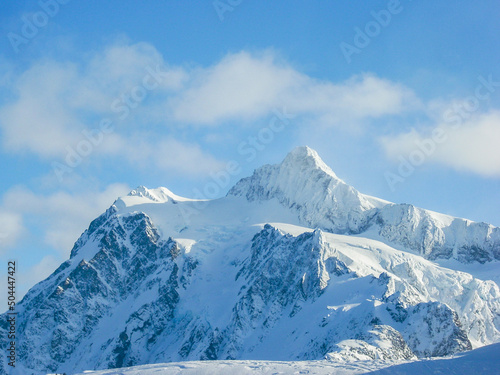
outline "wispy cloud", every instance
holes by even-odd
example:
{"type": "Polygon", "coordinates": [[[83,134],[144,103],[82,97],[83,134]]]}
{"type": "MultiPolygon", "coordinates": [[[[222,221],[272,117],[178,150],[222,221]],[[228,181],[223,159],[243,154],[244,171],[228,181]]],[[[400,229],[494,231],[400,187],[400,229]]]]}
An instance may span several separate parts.
{"type": "MultiPolygon", "coordinates": [[[[285,108],[295,116],[295,125],[312,124],[321,128],[350,129],[353,125],[370,123],[372,119],[383,120],[385,116],[404,116],[415,113],[425,117],[446,132],[448,139],[425,159],[458,169],[472,171],[487,176],[497,176],[500,168],[494,142],[498,129],[498,113],[476,113],[458,129],[451,129],[450,124],[436,119],[438,97],[424,104],[407,86],[367,73],[354,76],[341,82],[316,79],[298,70],[273,50],[231,53],[209,67],[169,65],[164,58],[152,45],[145,43],[130,44],[119,42],[91,55],[83,62],[38,61],[19,76],[4,81],[4,85],[10,85],[15,97],[0,108],[0,125],[4,149],[13,152],[30,152],[41,157],[63,159],[85,139],[82,131],[95,129],[101,119],[110,118],[114,128],[91,152],[93,158],[113,157],[136,169],[146,164],[163,171],[202,176],[220,168],[224,164],[202,146],[204,138],[216,136],[230,125],[234,136],[242,125],[251,126],[270,115],[275,108],[285,108]],[[199,127],[208,127],[213,134],[198,134],[199,127]],[[149,133],[153,128],[155,137],[149,133]]],[[[429,129],[417,127],[413,132],[380,138],[388,158],[409,154],[416,143],[424,139],[429,129]]]]}
{"type": "MultiPolygon", "coordinates": [[[[163,59],[156,49],[147,43],[130,44],[111,45],[82,62],[75,62],[48,60],[38,61],[17,77],[10,80],[8,89],[14,97],[0,107],[0,128],[3,134],[2,145],[6,150],[14,152],[30,152],[43,157],[65,156],[68,149],[82,139],[82,130],[95,128],[99,120],[106,117],[117,120],[120,115],[119,107],[127,105],[132,109],[138,106],[145,98],[134,97],[143,93],[134,91],[144,85],[154,86],[160,92],[167,92],[180,86],[184,75],[182,69],[168,68],[163,59]],[[150,76],[161,75],[160,79],[150,76]]],[[[121,122],[121,127],[126,128],[126,122],[121,122]]]]}
{"type": "Polygon", "coordinates": [[[2,209],[0,212],[0,253],[5,251],[15,245],[17,241],[20,237],[24,229],[22,221],[22,216],[16,212],[8,211],[2,209]]]}
{"type": "Polygon", "coordinates": [[[32,67],[17,79],[12,90],[16,97],[14,101],[4,105],[0,110],[0,124],[3,135],[2,139],[3,147],[9,151],[22,152],[27,150],[43,156],[51,156],[64,152],[65,148],[77,134],[77,129],[84,127],[79,118],[74,115],[72,107],[66,105],[65,97],[68,93],[69,82],[76,82],[77,74],[74,66],[70,65],[63,66],[55,63],[41,63],[32,67]]]}
{"type": "Polygon", "coordinates": [[[493,110],[486,113],[472,115],[458,126],[445,122],[439,122],[433,128],[414,129],[409,132],[393,136],[387,136],[380,139],[383,148],[390,159],[395,160],[402,157],[409,158],[411,154],[417,152],[421,154],[418,165],[427,162],[437,163],[461,171],[466,171],[489,177],[500,177],[500,154],[498,150],[498,143],[500,139],[500,112],[493,110]]]}
{"type": "Polygon", "coordinates": [[[46,60],[37,62],[10,81],[13,98],[0,107],[0,126],[3,150],[16,153],[31,153],[46,159],[64,160],[81,146],[82,158],[114,156],[133,164],[141,158],[163,170],[205,175],[222,164],[198,144],[178,140],[174,132],[188,129],[195,140],[200,126],[226,126],[231,123],[235,132],[242,123],[249,124],[272,114],[273,109],[285,107],[297,116],[297,123],[303,118],[323,126],[342,126],[349,128],[354,122],[401,113],[418,107],[419,103],[411,90],[399,84],[368,74],[359,75],[340,83],[317,80],[299,71],[271,50],[258,53],[242,52],[229,54],[210,67],[170,66],[152,45],[145,43],[130,44],[119,42],[88,56],[84,61],[76,62],[46,60]],[[95,145],[90,145],[85,134],[95,130],[102,119],[110,119],[114,129],[95,145]],[[182,168],[170,158],[161,156],[169,149],[174,150],[178,159],[187,166],[182,168]],[[148,132],[153,128],[155,132],[154,139],[141,135],[141,131],[148,132]]]}
{"type": "Polygon", "coordinates": [[[273,108],[286,106],[289,110],[299,115],[312,116],[317,119],[322,119],[331,125],[339,125],[344,122],[399,113],[419,107],[419,102],[411,90],[399,84],[368,74],[359,75],[340,83],[334,83],[327,81],[320,81],[298,71],[278,57],[275,53],[269,51],[259,54],[244,52],[228,55],[212,67],[197,70],[192,73],[185,89],[169,101],[174,118],[179,121],[208,125],[216,125],[228,120],[250,120],[267,115],[273,108]]]}

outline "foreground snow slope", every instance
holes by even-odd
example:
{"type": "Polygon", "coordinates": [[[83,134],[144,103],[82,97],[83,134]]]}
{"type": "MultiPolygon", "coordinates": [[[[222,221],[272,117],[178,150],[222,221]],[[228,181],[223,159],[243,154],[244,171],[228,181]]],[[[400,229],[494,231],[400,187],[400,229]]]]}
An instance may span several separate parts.
{"type": "Polygon", "coordinates": [[[360,361],[353,363],[348,363],[325,361],[291,361],[287,362],[265,361],[211,361],[183,362],[149,365],[101,371],[87,371],[78,375],[88,374],[93,375],[173,375],[177,374],[192,375],[230,375],[273,374],[356,375],[364,374],[377,375],[392,375],[457,374],[492,375],[499,374],[500,364],[500,344],[495,344],[455,356],[441,359],[423,360],[407,362],[360,361]]]}
{"type": "MultiPolygon", "coordinates": [[[[223,199],[200,201],[179,197],[165,188],[149,189],[142,187],[119,199],[102,215],[94,220],[74,245],[70,258],[45,280],[33,287],[18,305],[18,358],[21,374],[72,373],[86,369],[101,369],[173,361],[209,359],[276,360],[315,360],[328,358],[333,361],[402,360],[449,355],[496,342],[500,340],[500,291],[497,284],[482,277],[498,271],[498,228],[403,205],[397,205],[361,194],[338,178],[310,148],[297,148],[280,165],[262,167],[250,178],[241,180],[223,199]]],[[[0,318],[0,348],[6,349],[7,317],[4,313],[0,318]]],[[[0,357],[0,373],[7,373],[7,364],[0,357]]]]}

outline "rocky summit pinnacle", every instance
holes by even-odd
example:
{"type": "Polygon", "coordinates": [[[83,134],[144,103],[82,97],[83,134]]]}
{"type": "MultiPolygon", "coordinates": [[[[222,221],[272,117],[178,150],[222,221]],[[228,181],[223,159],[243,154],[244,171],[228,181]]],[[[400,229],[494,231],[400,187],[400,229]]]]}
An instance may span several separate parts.
{"type": "MultiPolygon", "coordinates": [[[[166,188],[151,189],[139,187],[126,196],[118,198],[103,214],[94,220],[75,243],[70,256],[53,274],[33,287],[17,306],[17,368],[22,374],[70,373],[173,361],[227,359],[303,360],[328,358],[335,361],[382,360],[412,360],[417,358],[445,356],[500,341],[500,290],[497,283],[500,254],[500,229],[485,223],[477,223],[404,204],[396,204],[362,194],[336,176],[315,151],[306,146],[291,151],[281,163],[262,167],[236,184],[225,197],[206,202],[177,196],[166,188]]],[[[9,315],[0,315],[0,348],[6,352],[9,315]]],[[[0,374],[8,374],[8,365],[0,357],[0,374]]]]}

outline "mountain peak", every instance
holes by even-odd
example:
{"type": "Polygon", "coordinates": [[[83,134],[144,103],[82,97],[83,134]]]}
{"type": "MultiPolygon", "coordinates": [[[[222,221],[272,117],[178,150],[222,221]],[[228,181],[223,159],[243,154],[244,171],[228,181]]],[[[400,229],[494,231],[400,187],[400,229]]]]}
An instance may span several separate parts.
{"type": "Polygon", "coordinates": [[[244,197],[249,201],[265,201],[275,199],[284,206],[297,212],[300,221],[307,226],[324,228],[334,233],[359,232],[367,225],[367,216],[365,212],[374,208],[375,199],[366,197],[337,177],[330,167],[325,164],[316,151],[308,147],[297,147],[290,152],[280,164],[272,165],[266,165],[256,170],[252,176],[241,180],[229,191],[228,195],[244,197]]]}
{"type": "Polygon", "coordinates": [[[308,157],[312,157],[312,158],[321,160],[321,159],[317,152],[313,149],[308,146],[298,146],[289,152],[288,156],[295,156],[304,158],[308,157]]]}
{"type": "Polygon", "coordinates": [[[282,167],[287,168],[295,169],[299,170],[303,172],[306,169],[319,169],[325,172],[333,178],[338,179],[336,175],[328,165],[324,163],[324,162],[319,155],[315,150],[307,146],[300,146],[293,149],[285,158],[281,164],[282,167]]]}

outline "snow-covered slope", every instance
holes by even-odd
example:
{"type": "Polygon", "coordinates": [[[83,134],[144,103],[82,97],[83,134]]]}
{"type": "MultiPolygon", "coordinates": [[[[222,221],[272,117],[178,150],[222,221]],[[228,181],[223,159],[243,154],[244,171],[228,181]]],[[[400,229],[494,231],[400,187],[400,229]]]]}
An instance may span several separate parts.
{"type": "Polygon", "coordinates": [[[352,363],[325,361],[290,361],[286,362],[268,361],[214,361],[180,362],[141,366],[102,371],[89,371],[84,373],[91,375],[172,375],[181,373],[187,375],[242,375],[273,374],[354,375],[368,374],[375,375],[391,375],[456,374],[495,375],[500,367],[500,344],[496,344],[467,352],[461,355],[439,359],[423,360],[409,362],[379,361],[359,361],[352,363]]]}
{"type": "MultiPolygon", "coordinates": [[[[50,277],[33,287],[18,305],[18,359],[21,373],[68,372],[176,361],[208,359],[313,360],[327,358],[337,361],[362,360],[410,360],[424,357],[449,355],[496,342],[500,340],[500,291],[496,283],[472,276],[467,269],[481,274],[480,266],[496,267],[498,228],[454,218],[405,205],[397,205],[361,194],[336,177],[312,149],[299,148],[291,152],[279,166],[263,166],[250,178],[241,180],[223,199],[199,201],[177,196],[165,188],[149,189],[142,187],[119,199],[102,215],[94,220],[74,245],[70,257],[50,277]],[[431,261],[439,255],[450,264],[446,269],[431,261]]],[[[6,348],[6,314],[0,317],[0,347],[6,348]]],[[[6,363],[0,369],[6,374],[6,363]]]]}

